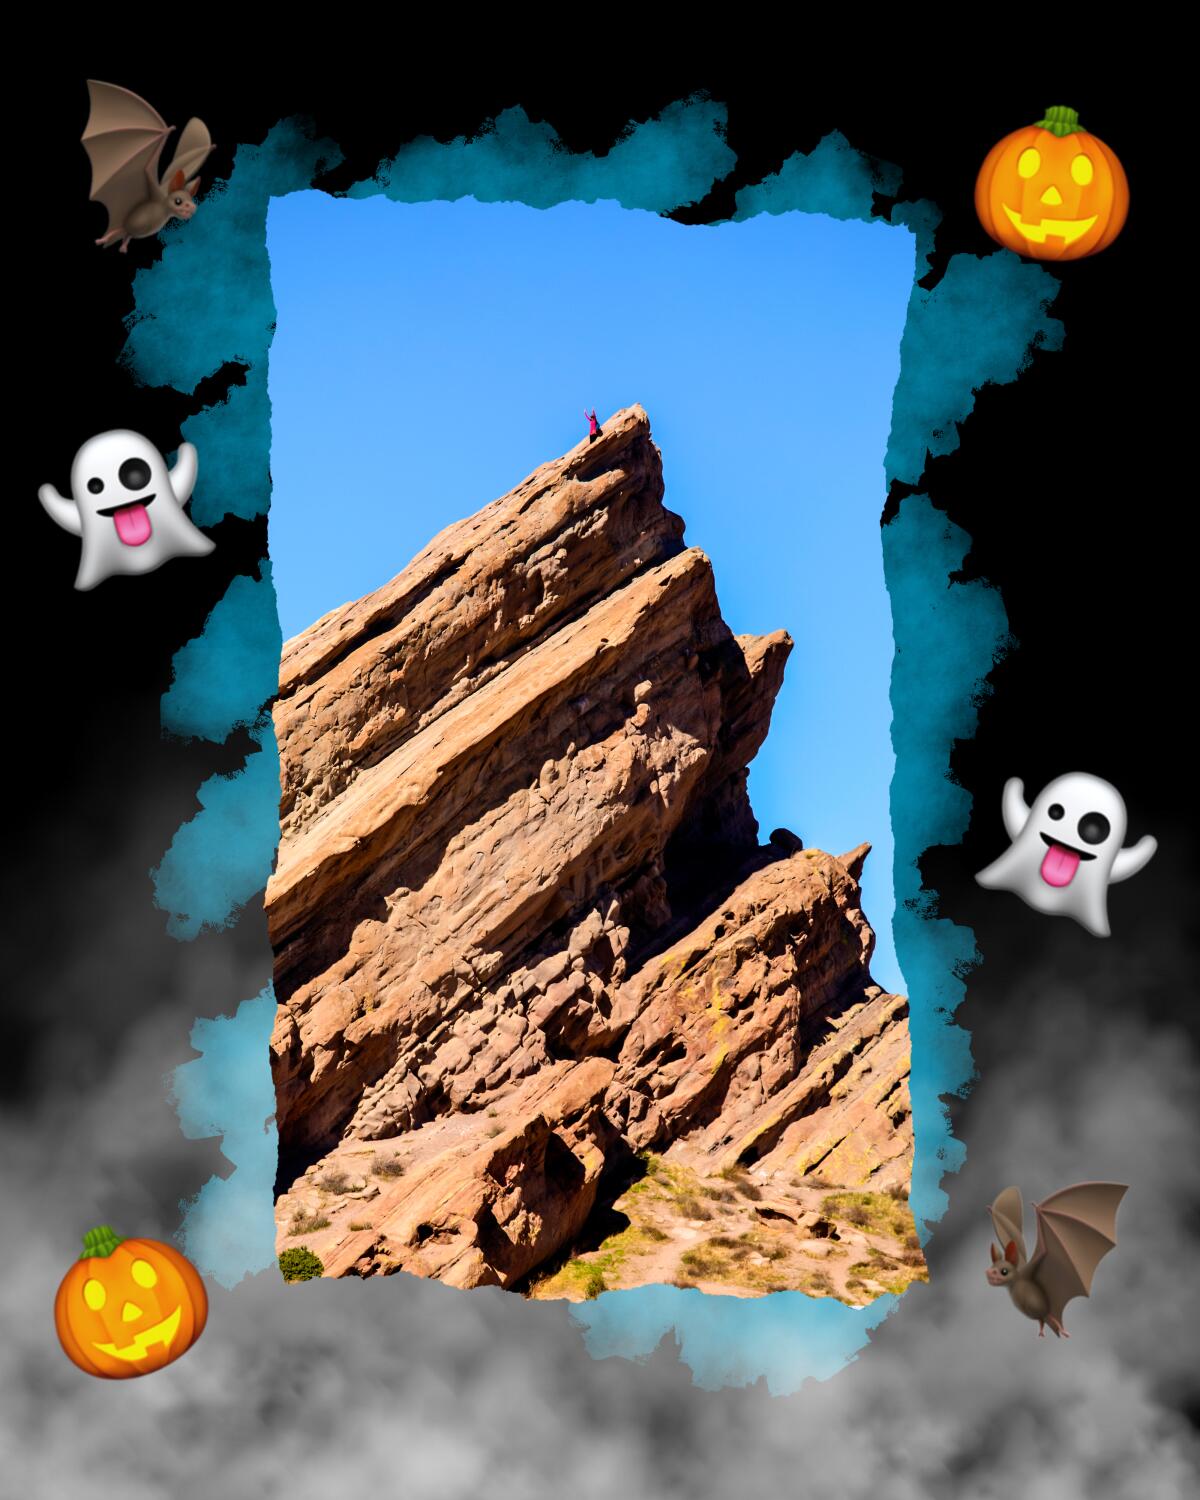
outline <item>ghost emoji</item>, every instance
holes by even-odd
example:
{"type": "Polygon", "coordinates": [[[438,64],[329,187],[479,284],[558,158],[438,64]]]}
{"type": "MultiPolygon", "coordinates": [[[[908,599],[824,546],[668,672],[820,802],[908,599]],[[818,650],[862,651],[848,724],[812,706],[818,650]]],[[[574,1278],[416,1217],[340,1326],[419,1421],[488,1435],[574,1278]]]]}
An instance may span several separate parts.
{"type": "Polygon", "coordinates": [[[81,538],[81,557],[74,588],[87,591],[114,574],[138,574],[152,571],[176,556],[203,556],[214,550],[214,543],[196,528],[184,510],[195,483],[198,466],[197,450],[189,443],[181,444],[174,469],[169,470],[159,451],[144,437],[130,430],[112,430],[92,438],[78,450],[71,469],[71,498],[64,499],[51,484],[41,486],[37,496],[55,524],[81,538]]]}
{"type": "Polygon", "coordinates": [[[1031,808],[1025,804],[1022,781],[1011,778],[1005,785],[1002,802],[1003,819],[1011,844],[1009,850],[975,877],[982,887],[1012,891],[1037,911],[1070,916],[1097,937],[1108,937],[1107,886],[1130,878],[1144,868],[1157,849],[1156,840],[1148,835],[1129,848],[1121,847],[1127,824],[1126,806],[1114,786],[1086,773],[1071,773],[1053,780],[1039,795],[1031,808]]]}

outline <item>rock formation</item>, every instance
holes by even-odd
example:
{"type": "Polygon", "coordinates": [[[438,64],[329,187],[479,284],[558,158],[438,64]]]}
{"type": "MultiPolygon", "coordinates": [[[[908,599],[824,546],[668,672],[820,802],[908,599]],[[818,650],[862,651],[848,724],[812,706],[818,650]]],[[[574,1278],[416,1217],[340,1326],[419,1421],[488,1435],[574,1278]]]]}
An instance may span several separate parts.
{"type": "MultiPolygon", "coordinates": [[[[599,1242],[597,1225],[629,1223],[639,1183],[689,1183],[713,1205],[734,1203],[792,1241],[828,1239],[811,1199],[817,1189],[903,1190],[911,1159],[906,1002],[870,982],[872,935],[858,902],[864,847],[834,859],[781,830],[762,848],[746,791],[747,766],[763,742],[791,643],[786,633],[735,637],[721,618],[709,558],[683,543],[683,522],[663,506],[662,460],[636,405],[606,421],[602,437],[542,466],[508,494],[443,532],[389,584],[325,617],[285,645],[275,717],[282,766],[281,845],[267,900],[279,1011],[272,1047],[280,1141],[279,1244],[312,1248],[330,1275],[414,1272],[458,1285],[521,1287],[599,1242]]],[[[716,1289],[756,1293],[771,1285],[733,1268],[716,1289]]],[[[645,1229],[661,1272],[669,1231],[645,1229]]]]}

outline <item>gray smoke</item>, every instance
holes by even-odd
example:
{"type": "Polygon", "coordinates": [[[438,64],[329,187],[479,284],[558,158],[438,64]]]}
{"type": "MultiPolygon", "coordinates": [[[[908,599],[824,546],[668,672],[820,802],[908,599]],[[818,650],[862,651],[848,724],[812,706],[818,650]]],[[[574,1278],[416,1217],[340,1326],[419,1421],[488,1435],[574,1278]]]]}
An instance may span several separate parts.
{"type": "MultiPolygon", "coordinates": [[[[780,1496],[1066,1500],[1171,1500],[1195,1491],[1200,1455],[1184,1411],[1196,1400],[1197,1226],[1189,1211],[1200,1189],[1196,1112],[1200,1067],[1188,1036],[1139,1012],[1140,968],[1117,942],[1092,944],[1086,973],[1046,955],[1009,1013],[972,1016],[983,1075],[956,1123],[969,1148],[966,1168],[947,1183],[953,1206],[929,1244],[932,1284],[912,1289],[856,1362],[831,1380],[779,1398],[762,1388],[701,1391],[668,1339],[647,1362],[591,1358],[564,1305],[532,1304],[493,1289],[464,1293],[405,1277],[286,1286],[269,1271],[228,1292],[212,1285],[209,1328],[186,1358],[147,1379],[108,1383],[77,1372],[58,1348],[52,1324],[53,1295],[85,1229],[98,1222],[170,1239],[178,1208],[220,1164],[216,1144],[185,1142],[165,1097],[164,1075],[187,1058],[192,1017],[227,1012],[262,986],[270,967],[260,920],[186,946],[170,942],[142,893],[160,820],[147,838],[76,889],[75,911],[90,914],[68,955],[46,957],[38,996],[48,1022],[32,1099],[5,1110],[2,1199],[0,1492],[26,1500],[181,1500],[403,1496],[408,1500],[538,1500],[544,1496],[775,1500],[780,1496]],[[984,1279],[990,1234],[985,1205],[1011,1181],[1031,1200],[1087,1176],[1131,1183],[1119,1220],[1120,1246],[1099,1267],[1093,1297],[1068,1307],[1069,1341],[1043,1340],[984,1279]]],[[[1168,930],[1152,934],[1159,973],[1187,974],[1189,957],[1168,930]]]]}

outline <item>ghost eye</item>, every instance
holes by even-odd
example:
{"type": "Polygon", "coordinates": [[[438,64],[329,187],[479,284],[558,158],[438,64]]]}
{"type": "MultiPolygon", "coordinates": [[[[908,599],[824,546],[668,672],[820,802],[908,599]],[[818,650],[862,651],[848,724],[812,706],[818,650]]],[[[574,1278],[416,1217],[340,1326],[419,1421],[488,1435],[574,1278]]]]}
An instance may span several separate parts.
{"type": "Polygon", "coordinates": [[[143,459],[128,459],[119,467],[118,475],[121,483],[127,490],[142,490],[150,483],[151,473],[149,466],[143,459]]]}
{"type": "Polygon", "coordinates": [[[98,478],[92,478],[87,483],[87,489],[92,494],[99,494],[103,492],[104,488],[104,484],[102,480],[98,478]]]}
{"type": "Polygon", "coordinates": [[[147,1289],[155,1286],[158,1279],[157,1274],[152,1265],[144,1260],[139,1259],[134,1261],[131,1270],[131,1277],[137,1285],[147,1289]]]}
{"type": "Polygon", "coordinates": [[[1094,170],[1091,160],[1086,154],[1080,153],[1073,158],[1071,165],[1071,176],[1077,185],[1086,186],[1093,180],[1094,170]]]}
{"type": "Polygon", "coordinates": [[[105,1306],[106,1296],[106,1290],[103,1284],[95,1279],[90,1279],[85,1282],[83,1290],[84,1301],[90,1310],[97,1311],[105,1306]]]}
{"type": "Polygon", "coordinates": [[[1064,809],[1061,804],[1051,804],[1047,811],[1048,817],[1053,820],[1057,821],[1062,819],[1064,815],[1064,809]]]}
{"type": "Polygon", "coordinates": [[[177,197],[173,200],[174,202],[174,206],[181,206],[183,201],[181,197],[177,197]]]}
{"type": "Polygon", "coordinates": [[[1039,150],[1031,147],[1024,150],[1018,159],[1017,168],[1019,176],[1025,179],[1032,178],[1038,171],[1041,165],[1041,156],[1039,150]]]}
{"type": "Polygon", "coordinates": [[[1079,835],[1082,841],[1091,845],[1101,844],[1107,838],[1110,831],[1110,824],[1108,819],[1095,811],[1086,813],[1081,819],[1078,826],[1079,835]]]}

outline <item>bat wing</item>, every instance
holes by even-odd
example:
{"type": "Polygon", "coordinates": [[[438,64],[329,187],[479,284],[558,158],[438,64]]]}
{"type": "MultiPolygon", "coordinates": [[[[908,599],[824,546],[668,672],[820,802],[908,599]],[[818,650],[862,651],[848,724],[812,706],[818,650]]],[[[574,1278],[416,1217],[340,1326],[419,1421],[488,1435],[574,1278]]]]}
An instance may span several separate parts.
{"type": "Polygon", "coordinates": [[[170,127],[142,97],[115,85],[89,79],[90,113],[81,140],[92,167],[91,201],[100,201],[108,211],[111,226],[120,226],[129,211],[147,198],[146,166],[155,166],[170,127]]]}
{"type": "Polygon", "coordinates": [[[194,116],[186,125],[178,141],[172,161],[161,178],[161,186],[165,189],[177,171],[181,171],[186,182],[198,170],[213,149],[213,143],[204,122],[194,116]]]}
{"type": "Polygon", "coordinates": [[[1003,1190],[995,1199],[990,1210],[996,1235],[1002,1246],[1006,1246],[1011,1240],[1016,1242],[1019,1264],[1023,1264],[1026,1258],[1023,1230],[1023,1207],[1019,1190],[1014,1186],[1003,1190]]]}
{"type": "Polygon", "coordinates": [[[1128,1187],[1119,1184],[1091,1182],[1069,1187],[1034,1205],[1038,1229],[1037,1244],[1029,1271],[1047,1296],[1050,1317],[1061,1321],[1066,1304],[1075,1297],[1088,1296],[1097,1264],[1116,1244],[1116,1212],[1128,1187]]]}

